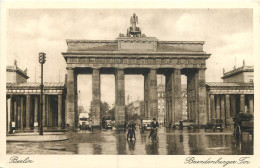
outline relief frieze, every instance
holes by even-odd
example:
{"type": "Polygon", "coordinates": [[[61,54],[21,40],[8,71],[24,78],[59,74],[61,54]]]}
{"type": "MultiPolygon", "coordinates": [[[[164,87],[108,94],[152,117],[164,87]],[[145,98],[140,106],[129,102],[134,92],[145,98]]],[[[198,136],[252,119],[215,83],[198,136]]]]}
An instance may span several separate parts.
{"type": "Polygon", "coordinates": [[[148,64],[153,64],[154,62],[153,61],[155,60],[151,59],[149,59],[147,60],[148,64]]]}
{"type": "Polygon", "coordinates": [[[179,64],[186,64],[186,59],[179,59],[179,64]]]}
{"type": "Polygon", "coordinates": [[[95,63],[95,60],[97,59],[93,58],[90,58],[89,63],[95,63]]]}
{"type": "Polygon", "coordinates": [[[156,59],[156,64],[161,64],[161,59],[156,59]]]}
{"type": "Polygon", "coordinates": [[[178,64],[178,59],[171,59],[171,64],[178,64]]]}
{"type": "Polygon", "coordinates": [[[146,60],[144,59],[140,59],[139,63],[142,65],[146,64],[146,60]]]}
{"type": "Polygon", "coordinates": [[[184,67],[193,68],[200,68],[205,66],[205,61],[204,59],[190,58],[187,59],[181,58],[137,58],[133,57],[135,58],[104,58],[97,57],[99,58],[95,58],[91,57],[93,58],[68,58],[68,62],[73,63],[92,64],[125,64],[148,65],[172,65],[176,66],[179,65],[181,69],[182,68],[184,67]]]}
{"type": "Polygon", "coordinates": [[[123,64],[128,64],[128,59],[124,58],[123,60],[123,64]]]}
{"type": "Polygon", "coordinates": [[[130,63],[131,61],[131,64],[136,64],[137,63],[137,59],[131,59],[130,63]]]}
{"type": "Polygon", "coordinates": [[[122,63],[121,62],[121,59],[115,59],[115,63],[118,64],[122,63]]]}

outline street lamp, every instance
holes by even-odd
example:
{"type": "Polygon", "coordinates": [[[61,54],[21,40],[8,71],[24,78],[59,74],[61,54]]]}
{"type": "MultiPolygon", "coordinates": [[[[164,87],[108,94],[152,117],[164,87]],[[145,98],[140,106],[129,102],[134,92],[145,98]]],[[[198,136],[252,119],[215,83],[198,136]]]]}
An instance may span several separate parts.
{"type": "Polygon", "coordinates": [[[42,53],[39,53],[39,62],[41,65],[41,83],[40,87],[41,91],[40,100],[40,106],[39,121],[39,135],[43,135],[42,119],[43,109],[43,64],[45,63],[46,59],[46,54],[44,52],[40,52],[42,53]]]}

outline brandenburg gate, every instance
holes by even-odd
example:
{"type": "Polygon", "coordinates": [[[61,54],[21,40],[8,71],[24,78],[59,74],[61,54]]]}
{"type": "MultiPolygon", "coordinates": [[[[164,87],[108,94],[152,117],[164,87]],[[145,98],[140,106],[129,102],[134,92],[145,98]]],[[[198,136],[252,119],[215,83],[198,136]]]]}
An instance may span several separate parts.
{"type": "Polygon", "coordinates": [[[127,29],[127,34],[120,34],[116,40],[66,40],[68,48],[66,52],[62,53],[67,63],[67,79],[66,114],[65,119],[67,124],[77,127],[78,123],[77,100],[77,74],[92,74],[92,117],[93,125],[100,126],[100,107],[101,103],[100,74],[115,74],[115,118],[117,126],[124,125],[125,119],[125,74],[140,74],[144,76],[144,104],[145,117],[152,118],[157,118],[158,113],[157,74],[165,75],[166,95],[165,108],[166,106],[166,125],[171,126],[180,120],[182,113],[181,82],[181,75],[187,75],[187,100],[188,118],[194,120],[196,124],[206,124],[207,120],[205,76],[206,62],[210,55],[203,51],[204,41],[160,41],[154,37],[147,37],[141,32],[141,28],[137,26],[138,18],[135,14],[130,18],[131,27],[127,29]]]}

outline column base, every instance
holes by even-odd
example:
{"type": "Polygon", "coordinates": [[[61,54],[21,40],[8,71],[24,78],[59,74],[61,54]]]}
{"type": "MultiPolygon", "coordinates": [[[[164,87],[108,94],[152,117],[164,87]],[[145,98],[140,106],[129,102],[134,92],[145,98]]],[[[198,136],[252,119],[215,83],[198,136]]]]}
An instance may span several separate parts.
{"type": "Polygon", "coordinates": [[[227,127],[231,126],[232,121],[231,117],[230,119],[226,119],[226,125],[227,127]]]}
{"type": "Polygon", "coordinates": [[[32,130],[32,128],[31,127],[28,127],[24,128],[24,131],[32,130]]]}

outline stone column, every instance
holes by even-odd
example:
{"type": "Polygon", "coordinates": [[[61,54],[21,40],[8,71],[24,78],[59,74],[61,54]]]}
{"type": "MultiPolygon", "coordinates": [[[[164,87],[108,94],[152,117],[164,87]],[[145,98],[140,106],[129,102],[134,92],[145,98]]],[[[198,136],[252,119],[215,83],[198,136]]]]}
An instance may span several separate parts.
{"type": "Polygon", "coordinates": [[[15,127],[17,128],[18,115],[17,112],[17,97],[16,95],[14,102],[13,101],[14,109],[14,120],[13,120],[15,123],[15,127]]]}
{"type": "Polygon", "coordinates": [[[66,124],[69,124],[70,127],[74,127],[75,125],[75,111],[76,113],[75,105],[76,101],[75,103],[76,96],[75,89],[76,88],[75,83],[75,76],[76,76],[73,68],[67,68],[67,87],[66,108],[66,124]]]}
{"type": "Polygon", "coordinates": [[[26,95],[26,128],[24,129],[29,130],[31,129],[31,122],[30,124],[31,118],[31,95],[26,95]]]}
{"type": "Polygon", "coordinates": [[[167,106],[166,113],[166,125],[167,127],[171,127],[172,123],[172,71],[169,71],[165,76],[165,90],[166,102],[167,106]]]}
{"type": "Polygon", "coordinates": [[[8,96],[6,96],[6,132],[9,133],[10,129],[10,123],[9,125],[10,121],[10,110],[9,103],[10,105],[10,100],[8,96]]]}
{"type": "Polygon", "coordinates": [[[249,112],[252,114],[254,114],[254,95],[249,95],[249,112]]]}
{"type": "Polygon", "coordinates": [[[172,103],[173,109],[172,107],[172,112],[174,115],[173,122],[172,124],[179,122],[182,117],[182,103],[181,86],[181,70],[179,69],[174,69],[172,76],[173,74],[172,80],[173,78],[172,85],[172,103]]]}
{"type": "Polygon", "coordinates": [[[42,119],[42,126],[45,127],[47,126],[46,121],[46,97],[43,93],[43,101],[42,99],[43,106],[42,119]]]}
{"type": "Polygon", "coordinates": [[[210,94],[208,90],[207,93],[207,123],[210,123],[211,121],[211,115],[212,117],[211,110],[211,103],[209,102],[211,102],[210,98],[210,94]]]}
{"type": "Polygon", "coordinates": [[[20,123],[21,127],[21,131],[25,130],[24,129],[24,98],[25,97],[21,96],[21,104],[20,102],[21,106],[21,125],[20,123]]]}
{"type": "Polygon", "coordinates": [[[51,127],[53,126],[53,123],[52,122],[53,118],[51,106],[51,95],[48,95],[47,98],[47,102],[48,116],[47,114],[48,118],[48,126],[51,127]]]}
{"type": "Polygon", "coordinates": [[[215,99],[213,94],[211,94],[210,97],[210,108],[211,114],[210,118],[213,119],[211,118],[216,118],[215,105],[215,99]]]}
{"type": "Polygon", "coordinates": [[[124,74],[124,70],[122,69],[117,69],[115,73],[115,98],[115,118],[116,124],[117,126],[122,125],[120,126],[124,125],[125,119],[125,87],[124,74]]]}
{"type": "Polygon", "coordinates": [[[58,96],[58,127],[61,128],[62,126],[62,96],[60,93],[58,96]]]}
{"type": "Polygon", "coordinates": [[[144,74],[144,113],[145,115],[143,116],[148,117],[148,107],[149,93],[148,84],[149,86],[148,74],[144,74]]]}
{"type": "Polygon", "coordinates": [[[101,99],[100,81],[100,73],[99,69],[93,69],[92,78],[92,102],[91,106],[92,108],[92,117],[93,125],[101,126],[100,125],[100,110],[101,102],[100,97],[101,99]]]}
{"type": "Polygon", "coordinates": [[[188,73],[187,76],[187,109],[188,119],[191,120],[192,120],[192,106],[191,97],[192,99],[191,85],[192,77],[190,73],[188,73]]]}
{"type": "Polygon", "coordinates": [[[207,118],[206,101],[206,93],[205,76],[205,69],[199,69],[197,73],[198,74],[197,78],[198,86],[198,93],[197,91],[198,97],[198,110],[199,124],[206,124],[207,122],[207,118]]]}
{"type": "Polygon", "coordinates": [[[231,107],[231,117],[235,117],[236,115],[236,95],[230,95],[231,107]]]}
{"type": "Polygon", "coordinates": [[[190,95],[188,88],[187,90],[187,118],[189,121],[190,117],[190,107],[189,96],[190,98],[189,93],[190,95]]]}
{"type": "Polygon", "coordinates": [[[35,100],[34,109],[34,122],[39,122],[38,119],[38,110],[39,112],[38,105],[38,98],[39,97],[35,96],[35,100]]]}
{"type": "Polygon", "coordinates": [[[46,103],[45,109],[46,113],[46,127],[49,127],[50,126],[49,117],[50,117],[49,112],[49,95],[46,95],[46,101],[45,99],[46,103]]]}
{"type": "Polygon", "coordinates": [[[198,123],[197,114],[197,98],[198,100],[196,85],[197,85],[195,81],[197,75],[196,74],[194,71],[190,71],[187,75],[187,89],[189,94],[188,95],[187,100],[189,103],[189,114],[190,120],[192,120],[196,123],[198,123]]]}
{"type": "Polygon", "coordinates": [[[16,127],[19,128],[20,128],[20,124],[21,114],[20,101],[20,96],[17,96],[17,122],[16,127]]]}
{"type": "Polygon", "coordinates": [[[216,118],[219,119],[221,118],[220,107],[220,95],[215,95],[217,96],[216,99],[216,118]]]}
{"type": "Polygon", "coordinates": [[[226,123],[225,121],[226,125],[226,126],[230,126],[232,121],[230,115],[230,95],[225,95],[225,99],[226,111],[226,123]]]}
{"type": "Polygon", "coordinates": [[[198,95],[199,89],[198,90],[199,86],[199,81],[198,77],[199,75],[197,71],[194,75],[193,84],[193,88],[194,88],[193,92],[194,94],[193,99],[194,99],[193,103],[194,115],[194,119],[196,124],[199,124],[199,93],[198,95]]]}
{"type": "Polygon", "coordinates": [[[240,112],[246,113],[245,112],[245,96],[246,95],[242,94],[240,96],[240,112]]]}
{"type": "MultiPolygon", "coordinates": [[[[9,127],[11,128],[11,122],[14,121],[14,108],[13,103],[14,99],[12,94],[10,97],[10,118],[9,127]]],[[[11,130],[12,129],[10,129],[10,130],[11,130]]]]}
{"type": "Polygon", "coordinates": [[[150,119],[154,118],[158,119],[158,101],[157,84],[157,74],[156,69],[150,69],[149,76],[148,74],[149,79],[149,83],[148,87],[149,91],[149,95],[148,110],[148,117],[152,118],[150,119]]]}
{"type": "Polygon", "coordinates": [[[220,95],[221,103],[221,118],[223,121],[224,123],[225,121],[225,99],[224,95],[220,95]]]}

